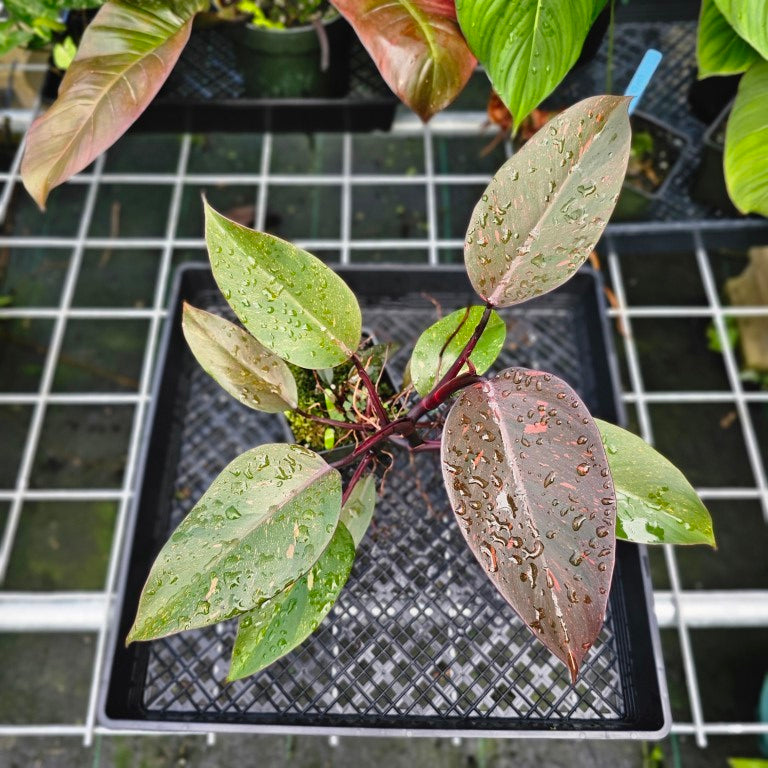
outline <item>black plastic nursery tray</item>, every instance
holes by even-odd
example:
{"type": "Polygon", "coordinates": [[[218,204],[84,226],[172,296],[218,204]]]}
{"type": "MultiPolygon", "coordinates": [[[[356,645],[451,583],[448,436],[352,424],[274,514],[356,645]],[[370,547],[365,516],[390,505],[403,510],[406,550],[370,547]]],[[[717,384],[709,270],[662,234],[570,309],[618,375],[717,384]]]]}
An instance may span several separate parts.
{"type": "MultiPolygon", "coordinates": [[[[186,267],[179,272],[164,341],[144,449],[144,471],[129,527],[117,619],[103,689],[101,719],[110,727],[168,730],[233,730],[400,735],[590,736],[597,737],[661,736],[669,726],[668,706],[644,548],[619,542],[607,621],[573,686],[566,667],[537,641],[488,580],[461,537],[443,489],[438,459],[435,455],[398,456],[376,508],[373,526],[361,544],[351,577],[333,610],[317,632],[297,649],[256,676],[229,684],[225,682],[236,625],[235,621],[125,648],[124,640],[136,611],[139,593],[157,551],[214,478],[234,456],[254,445],[284,439],[280,418],[247,410],[223,392],[194,362],[183,341],[180,326],[181,301],[222,313],[226,308],[206,267],[186,267]]],[[[509,334],[497,368],[518,365],[546,369],[569,380],[596,416],[621,421],[599,279],[584,270],[562,288],[521,307],[503,311],[509,334]]],[[[434,298],[446,312],[476,301],[463,268],[343,267],[338,270],[360,298],[366,327],[381,340],[402,345],[390,363],[397,379],[421,330],[436,319],[434,298]]]]}

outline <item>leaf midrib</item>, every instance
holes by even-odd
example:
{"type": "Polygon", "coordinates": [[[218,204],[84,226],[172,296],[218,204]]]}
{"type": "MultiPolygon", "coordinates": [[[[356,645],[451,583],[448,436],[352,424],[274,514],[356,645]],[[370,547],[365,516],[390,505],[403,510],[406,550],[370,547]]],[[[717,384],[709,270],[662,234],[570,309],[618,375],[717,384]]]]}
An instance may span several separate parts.
{"type": "Polygon", "coordinates": [[[439,50],[431,28],[425,15],[415,6],[408,0],[399,0],[400,3],[411,16],[419,27],[421,31],[429,49],[431,60],[436,61],[439,57],[439,50]]]}
{"type": "MultiPolygon", "coordinates": [[[[496,386],[493,382],[489,382],[489,390],[488,397],[491,410],[501,436],[507,458],[507,465],[511,467],[516,489],[522,489],[523,495],[526,521],[530,529],[534,530],[537,541],[542,539],[531,511],[531,506],[526,486],[523,480],[514,451],[514,440],[506,428],[506,423],[502,416],[500,404],[496,396],[496,386]]],[[[563,634],[563,644],[572,654],[575,648],[570,640],[570,634],[564,620],[564,615],[554,590],[548,589],[548,595],[555,607],[555,614],[563,634]]],[[[545,548],[541,555],[543,570],[549,570],[548,561],[545,548]]]]}

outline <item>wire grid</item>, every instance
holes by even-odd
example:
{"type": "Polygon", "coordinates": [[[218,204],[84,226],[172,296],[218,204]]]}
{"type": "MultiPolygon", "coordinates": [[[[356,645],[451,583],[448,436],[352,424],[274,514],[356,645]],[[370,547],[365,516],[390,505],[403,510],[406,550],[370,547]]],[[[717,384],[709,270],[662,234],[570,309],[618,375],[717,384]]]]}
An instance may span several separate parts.
{"type": "MultiPolygon", "coordinates": [[[[24,501],[115,500],[120,505],[103,597],[109,603],[114,588],[117,554],[121,551],[126,511],[130,503],[160,324],[165,316],[165,294],[176,250],[203,248],[202,237],[179,237],[179,220],[183,192],[188,185],[238,185],[252,188],[256,227],[263,227],[267,218],[270,184],[300,187],[308,183],[339,189],[341,227],[338,237],[298,238],[309,249],[337,251],[342,263],[350,263],[353,253],[396,257],[404,249],[420,251],[431,265],[454,257],[463,244],[460,237],[446,237],[438,227],[438,199],[445,187],[472,188],[487,181],[488,173],[435,173],[436,139],[441,130],[453,131],[462,125],[481,123],[480,114],[463,121],[453,119],[413,133],[412,123],[395,134],[398,139],[423,138],[423,174],[353,174],[353,135],[342,135],[341,173],[328,175],[272,174],[273,135],[263,135],[258,168],[228,173],[189,173],[188,163],[193,137],[182,136],[173,173],[105,172],[104,158],[74,180],[68,188],[82,187],[86,191],[74,234],[58,235],[7,232],[0,237],[0,246],[31,254],[36,249],[62,249],[69,253],[61,293],[51,305],[0,308],[1,318],[48,319],[54,323],[39,385],[35,392],[2,393],[0,405],[24,406],[32,410],[15,482],[0,491],[0,499],[11,503],[0,548],[0,571],[6,570],[24,501]],[[40,488],[30,481],[47,411],[53,406],[97,405],[130,406],[133,412],[122,482],[117,486],[97,488],[40,488]],[[149,321],[139,385],[133,393],[98,392],[64,393],[51,389],[67,325],[76,320],[98,321],[124,318],[143,319],[149,321]],[[152,305],[142,308],[105,307],[87,308],[74,306],[72,299],[79,280],[85,248],[159,249],[152,305]],[[161,236],[107,237],[91,235],[90,227],[99,194],[105,184],[148,184],[170,188],[167,227],[161,236]],[[353,238],[353,208],[356,193],[363,188],[389,183],[403,187],[421,185],[425,190],[426,226],[422,238],[353,238]]],[[[650,407],[657,403],[707,403],[727,401],[736,404],[754,484],[746,486],[697,488],[704,499],[759,500],[768,517],[768,497],[759,443],[766,441],[753,422],[749,405],[768,402],[765,392],[747,391],[739,378],[738,363],[727,341],[727,317],[768,316],[765,306],[733,308],[722,306],[713,275],[719,256],[707,248],[707,233],[718,228],[715,222],[691,228],[691,243],[695,251],[697,268],[706,290],[707,305],[695,307],[636,305],[628,302],[623,278],[620,246],[607,237],[609,273],[618,304],[610,313],[630,332],[623,337],[629,373],[623,396],[626,403],[635,407],[642,435],[651,441],[654,435],[650,407]],[[701,317],[712,319],[723,350],[729,385],[728,391],[648,391],[644,384],[643,369],[631,328],[635,319],[701,317]]],[[[699,745],[706,745],[707,735],[765,733],[767,726],[752,722],[710,722],[704,718],[675,553],[668,547],[665,554],[686,676],[691,722],[675,722],[673,732],[695,734],[699,745]]],[[[95,723],[96,690],[101,673],[109,611],[100,611],[92,683],[87,712],[74,714],[72,724],[0,725],[0,734],[82,735],[89,744],[94,734],[110,732],[95,723]]],[[[18,172],[20,152],[2,179],[7,182],[0,203],[4,217],[14,191],[19,195],[18,172]]],[[[645,226],[611,227],[612,233],[649,233],[645,226]]],[[[708,616],[706,626],[731,626],[727,616],[708,616]]],[[[680,227],[656,227],[657,237],[680,233],[680,227]]],[[[650,90],[644,106],[648,110],[654,98],[650,90]]],[[[52,631],[64,623],[52,619],[52,631]]],[[[68,594],[50,596],[67,600],[68,594]]]]}

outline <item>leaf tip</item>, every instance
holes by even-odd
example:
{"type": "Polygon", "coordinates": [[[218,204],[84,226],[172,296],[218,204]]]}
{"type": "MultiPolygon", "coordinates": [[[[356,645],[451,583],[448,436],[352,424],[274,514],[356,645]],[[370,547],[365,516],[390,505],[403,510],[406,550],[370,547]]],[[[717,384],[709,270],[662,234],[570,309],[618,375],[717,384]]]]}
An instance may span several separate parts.
{"type": "Polygon", "coordinates": [[[579,669],[579,663],[573,653],[569,648],[567,654],[566,662],[570,675],[572,684],[575,685],[577,681],[578,677],[579,669]]]}
{"type": "Polygon", "coordinates": [[[33,176],[25,171],[24,164],[22,164],[21,173],[21,177],[23,185],[27,192],[37,205],[40,211],[44,213],[46,209],[46,203],[50,188],[46,183],[38,184],[33,176]]]}

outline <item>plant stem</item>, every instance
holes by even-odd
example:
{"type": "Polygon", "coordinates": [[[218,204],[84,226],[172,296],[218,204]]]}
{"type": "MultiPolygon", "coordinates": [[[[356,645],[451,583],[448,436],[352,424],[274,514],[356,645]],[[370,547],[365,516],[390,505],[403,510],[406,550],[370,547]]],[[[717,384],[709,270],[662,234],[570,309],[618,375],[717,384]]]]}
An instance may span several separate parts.
{"type": "Polygon", "coordinates": [[[408,434],[413,431],[413,424],[409,419],[405,418],[387,424],[372,435],[367,438],[351,453],[347,456],[330,465],[337,469],[353,463],[362,456],[388,437],[388,436],[401,430],[403,434],[408,434]]]}
{"type": "Polygon", "coordinates": [[[368,452],[356,469],[344,490],[342,497],[342,506],[345,505],[352,491],[362,476],[366,468],[371,462],[373,458],[373,452],[368,452]]]}
{"type": "Polygon", "coordinates": [[[369,397],[369,401],[372,405],[380,422],[385,425],[391,423],[388,417],[374,385],[363,364],[356,354],[351,358],[357,370],[358,374],[363,382],[368,392],[369,397]]]}
{"type": "Polygon", "coordinates": [[[442,358],[447,348],[463,327],[470,315],[471,311],[471,306],[467,306],[465,312],[465,313],[460,322],[444,343],[438,355],[438,370],[439,372],[442,362],[442,358]]]}
{"type": "Polygon", "coordinates": [[[373,431],[373,428],[362,424],[341,421],[324,417],[316,416],[297,407],[294,412],[303,417],[321,424],[340,428],[341,429],[357,431],[364,431],[368,432],[373,431]]]}
{"type": "Polygon", "coordinates": [[[605,91],[608,95],[612,92],[613,84],[614,51],[615,31],[615,0],[610,0],[610,8],[607,57],[605,91]]]}
{"type": "MultiPolygon", "coordinates": [[[[393,434],[398,434],[409,439],[415,433],[417,420],[426,413],[442,404],[451,394],[480,380],[471,364],[469,373],[457,375],[465,364],[483,333],[491,316],[492,307],[488,303],[478,324],[457,359],[428,395],[413,407],[406,416],[390,422],[375,388],[362,363],[355,354],[352,359],[369,393],[369,400],[383,425],[361,443],[348,455],[331,465],[337,469],[350,465],[372,451],[377,445],[393,434]]],[[[422,443],[412,446],[412,450],[433,450],[435,441],[426,441],[426,448],[422,448],[422,443]]],[[[355,474],[364,471],[357,467],[355,474]]],[[[366,458],[361,464],[368,463],[366,458]]]]}
{"type": "Polygon", "coordinates": [[[412,452],[440,451],[441,445],[442,440],[426,440],[420,445],[416,447],[412,448],[412,452]]]}

